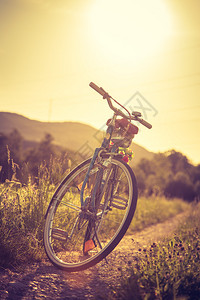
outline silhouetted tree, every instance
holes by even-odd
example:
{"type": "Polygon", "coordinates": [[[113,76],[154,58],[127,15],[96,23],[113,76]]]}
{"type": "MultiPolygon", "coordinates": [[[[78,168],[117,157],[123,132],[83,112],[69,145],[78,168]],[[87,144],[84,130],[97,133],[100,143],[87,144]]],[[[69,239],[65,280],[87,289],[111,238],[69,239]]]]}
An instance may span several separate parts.
{"type": "Polygon", "coordinates": [[[135,171],[137,179],[137,183],[139,194],[143,194],[146,189],[146,176],[143,170],[139,168],[136,168],[135,171]]]}
{"type": "Polygon", "coordinates": [[[187,157],[181,153],[174,150],[169,150],[171,151],[166,152],[167,157],[169,161],[171,164],[171,169],[174,174],[175,174],[180,171],[183,171],[185,173],[189,173],[191,168],[191,164],[189,162],[187,157]]]}
{"type": "Polygon", "coordinates": [[[199,189],[199,184],[196,183],[200,181],[200,166],[193,166],[183,154],[174,150],[167,151],[169,152],[155,154],[152,160],[142,159],[135,169],[134,168],[138,182],[138,185],[140,193],[145,193],[146,195],[157,194],[161,194],[163,193],[169,197],[180,197],[184,199],[189,201],[193,200],[198,193],[199,189]]]}
{"type": "Polygon", "coordinates": [[[195,184],[195,190],[196,196],[198,201],[200,201],[200,181],[197,181],[195,184]]]}
{"type": "Polygon", "coordinates": [[[20,164],[22,160],[23,153],[22,148],[23,138],[19,132],[18,130],[14,129],[8,136],[8,146],[11,153],[12,159],[13,159],[15,163],[20,164]]]}
{"type": "Polygon", "coordinates": [[[47,133],[36,148],[33,148],[28,151],[26,155],[25,160],[27,162],[27,166],[30,173],[31,174],[35,177],[39,176],[38,175],[38,168],[42,162],[45,162],[46,166],[48,167],[51,157],[55,155],[55,150],[53,144],[52,146],[53,137],[49,134],[47,133]]]}
{"type": "Polygon", "coordinates": [[[144,172],[145,176],[147,176],[151,174],[155,174],[156,172],[156,170],[154,162],[144,158],[142,159],[141,160],[137,166],[138,168],[144,172]]]}
{"type": "Polygon", "coordinates": [[[194,199],[196,195],[193,184],[187,183],[186,183],[180,180],[173,180],[175,181],[170,181],[166,186],[164,192],[165,196],[172,198],[177,197],[177,198],[181,198],[185,200],[190,201],[194,200],[194,199]]]}

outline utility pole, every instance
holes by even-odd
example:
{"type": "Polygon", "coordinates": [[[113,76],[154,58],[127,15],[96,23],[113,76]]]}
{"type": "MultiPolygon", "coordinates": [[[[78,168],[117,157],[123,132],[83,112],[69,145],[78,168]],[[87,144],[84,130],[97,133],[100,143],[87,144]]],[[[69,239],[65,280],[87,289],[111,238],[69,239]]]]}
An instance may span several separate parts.
{"type": "Polygon", "coordinates": [[[48,118],[48,122],[52,121],[51,120],[52,110],[52,101],[54,100],[50,99],[49,101],[49,105],[48,118]]]}

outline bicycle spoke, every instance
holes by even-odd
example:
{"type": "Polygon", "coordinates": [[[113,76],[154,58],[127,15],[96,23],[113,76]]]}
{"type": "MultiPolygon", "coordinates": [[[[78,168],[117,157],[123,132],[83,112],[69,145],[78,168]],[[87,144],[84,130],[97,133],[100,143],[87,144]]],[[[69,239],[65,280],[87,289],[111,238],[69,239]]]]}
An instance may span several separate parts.
{"type": "Polygon", "coordinates": [[[68,270],[74,270],[83,269],[105,258],[105,248],[107,254],[115,247],[122,237],[128,225],[130,221],[129,214],[133,215],[135,207],[131,208],[132,198],[133,198],[132,179],[125,164],[113,159],[110,165],[106,163],[105,165],[95,164],[90,174],[83,196],[85,203],[83,211],[80,202],[80,196],[81,186],[83,182],[89,166],[90,162],[89,160],[84,163],[68,176],[65,182],[61,185],[53,199],[52,206],[47,216],[45,236],[45,248],[49,257],[53,263],[62,268],[68,270]],[[101,170],[100,175],[97,172],[101,170]],[[76,189],[75,185],[80,187],[76,189]]]}

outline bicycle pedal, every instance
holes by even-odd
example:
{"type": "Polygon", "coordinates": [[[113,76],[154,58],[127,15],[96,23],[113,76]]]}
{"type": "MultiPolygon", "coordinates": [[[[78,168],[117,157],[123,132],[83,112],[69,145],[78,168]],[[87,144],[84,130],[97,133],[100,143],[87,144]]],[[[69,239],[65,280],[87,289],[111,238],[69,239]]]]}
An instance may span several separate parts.
{"type": "Polygon", "coordinates": [[[85,254],[89,253],[87,252],[95,248],[96,246],[96,245],[93,239],[89,239],[91,240],[87,240],[84,245],[84,254],[85,254]]]}
{"type": "Polygon", "coordinates": [[[57,240],[63,241],[67,241],[68,237],[68,233],[67,232],[63,230],[58,228],[54,228],[53,230],[52,228],[52,237],[57,240]]]}
{"type": "Polygon", "coordinates": [[[126,198],[119,196],[114,196],[111,201],[111,206],[118,209],[123,210],[125,210],[126,209],[128,204],[128,200],[126,198]]]}

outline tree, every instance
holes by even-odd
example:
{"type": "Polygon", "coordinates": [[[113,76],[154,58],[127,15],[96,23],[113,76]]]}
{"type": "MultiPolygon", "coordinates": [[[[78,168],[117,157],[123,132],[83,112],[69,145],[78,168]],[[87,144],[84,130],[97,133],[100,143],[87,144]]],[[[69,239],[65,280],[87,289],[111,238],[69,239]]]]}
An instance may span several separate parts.
{"type": "Polygon", "coordinates": [[[167,157],[171,165],[171,169],[174,174],[175,174],[180,171],[187,172],[189,172],[191,167],[191,164],[189,162],[187,157],[181,153],[174,150],[169,150],[171,151],[166,152],[167,157]]]}
{"type": "Polygon", "coordinates": [[[136,175],[138,190],[140,194],[143,194],[145,192],[146,186],[146,177],[144,171],[138,168],[136,168],[136,175]]]}
{"type": "Polygon", "coordinates": [[[195,184],[195,190],[196,196],[199,202],[200,200],[200,181],[197,181],[195,184]]]}
{"type": "Polygon", "coordinates": [[[143,171],[146,177],[147,176],[151,174],[155,174],[156,172],[156,168],[154,162],[144,158],[142,159],[141,160],[137,166],[137,168],[143,171]]]}
{"type": "Polygon", "coordinates": [[[22,148],[23,138],[17,129],[14,129],[8,136],[8,146],[11,153],[12,158],[15,163],[20,164],[22,160],[22,148]]]}
{"type": "Polygon", "coordinates": [[[29,173],[36,177],[38,176],[38,169],[41,163],[45,163],[48,168],[51,157],[55,155],[55,150],[53,145],[52,144],[53,138],[50,134],[46,133],[44,137],[39,144],[37,148],[34,148],[30,149],[26,155],[25,160],[27,163],[27,168],[29,173]]]}
{"type": "Polygon", "coordinates": [[[187,184],[181,181],[175,180],[174,181],[170,181],[167,185],[164,191],[165,196],[172,198],[178,197],[176,198],[181,198],[190,202],[191,201],[193,201],[196,195],[193,185],[188,183],[187,184]]]}
{"type": "Polygon", "coordinates": [[[43,139],[40,143],[38,149],[38,155],[40,156],[40,160],[43,161],[49,162],[51,157],[55,152],[55,150],[52,144],[52,142],[54,139],[52,135],[48,133],[46,133],[43,139]]]}

